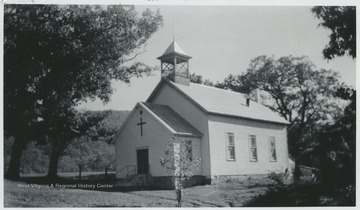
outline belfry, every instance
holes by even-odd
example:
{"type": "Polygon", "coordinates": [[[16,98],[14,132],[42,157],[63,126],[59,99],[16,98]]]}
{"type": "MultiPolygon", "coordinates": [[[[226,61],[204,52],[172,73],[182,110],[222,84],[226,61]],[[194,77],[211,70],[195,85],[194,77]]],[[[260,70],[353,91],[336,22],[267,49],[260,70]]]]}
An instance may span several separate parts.
{"type": "Polygon", "coordinates": [[[189,72],[189,59],[191,59],[191,56],[187,55],[179,46],[176,42],[175,39],[161,56],[157,58],[161,61],[161,73],[162,77],[165,77],[176,83],[179,83],[185,85],[189,85],[190,83],[189,72]]]}

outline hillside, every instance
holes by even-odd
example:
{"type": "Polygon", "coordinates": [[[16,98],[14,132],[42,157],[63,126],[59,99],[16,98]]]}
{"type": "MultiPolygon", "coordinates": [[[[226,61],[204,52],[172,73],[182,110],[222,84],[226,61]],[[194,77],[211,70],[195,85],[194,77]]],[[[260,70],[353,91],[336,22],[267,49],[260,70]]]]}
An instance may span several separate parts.
{"type": "MultiPolygon", "coordinates": [[[[124,111],[108,110],[106,111],[92,111],[95,112],[108,112],[108,115],[96,127],[97,135],[103,135],[100,139],[98,136],[90,140],[83,141],[85,139],[80,138],[70,143],[60,159],[59,166],[58,165],[59,172],[73,172],[77,170],[77,166],[74,159],[74,155],[70,156],[71,151],[82,151],[86,149],[89,150],[88,155],[90,156],[95,154],[103,159],[98,163],[93,164],[84,163],[84,170],[93,171],[97,171],[103,168],[103,162],[114,162],[114,146],[110,143],[114,134],[115,134],[125,120],[130,111],[124,111]]],[[[50,142],[43,144],[39,144],[36,142],[32,142],[27,145],[27,147],[23,153],[21,161],[21,167],[20,172],[23,174],[34,174],[38,173],[40,174],[47,173],[50,155],[52,147],[50,142]]],[[[12,137],[4,139],[4,173],[6,173],[11,156],[11,151],[14,139],[12,137]]],[[[82,160],[86,160],[88,157],[82,157],[82,160]]],[[[113,170],[112,163],[109,169],[113,170]]]]}
{"type": "Polygon", "coordinates": [[[103,121],[103,122],[107,122],[110,127],[112,127],[116,128],[117,131],[123,123],[130,112],[131,111],[124,110],[118,111],[120,110],[109,110],[109,114],[108,115],[103,121]]]}

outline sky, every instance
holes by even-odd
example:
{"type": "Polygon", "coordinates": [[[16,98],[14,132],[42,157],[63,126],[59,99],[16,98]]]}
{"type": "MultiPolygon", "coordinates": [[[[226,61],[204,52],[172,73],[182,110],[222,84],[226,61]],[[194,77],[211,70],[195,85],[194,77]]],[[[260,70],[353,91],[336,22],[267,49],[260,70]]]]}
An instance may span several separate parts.
{"type": "MultiPolygon", "coordinates": [[[[323,58],[322,51],[329,41],[330,30],[318,26],[320,22],[310,11],[311,7],[301,6],[163,6],[144,6],[136,5],[136,9],[140,14],[146,7],[154,11],[159,10],[164,19],[164,25],[148,41],[145,47],[138,50],[146,52],[136,57],[135,61],[143,62],[151,66],[159,66],[161,62],[155,58],[161,55],[171,43],[175,33],[175,40],[186,53],[193,57],[190,61],[190,72],[203,76],[203,79],[209,79],[214,82],[221,81],[230,74],[236,75],[244,73],[253,58],[262,55],[274,56],[276,60],[283,56],[299,56],[306,55],[315,65],[317,69],[329,69],[340,72],[340,81],[355,88],[356,60],[347,56],[339,57],[328,61],[323,58]]],[[[152,76],[140,78],[133,78],[130,85],[120,82],[113,81],[114,92],[109,103],[105,105],[99,100],[82,104],[78,108],[92,110],[131,110],[138,101],[145,101],[160,80],[160,72],[155,72],[152,76]]]]}

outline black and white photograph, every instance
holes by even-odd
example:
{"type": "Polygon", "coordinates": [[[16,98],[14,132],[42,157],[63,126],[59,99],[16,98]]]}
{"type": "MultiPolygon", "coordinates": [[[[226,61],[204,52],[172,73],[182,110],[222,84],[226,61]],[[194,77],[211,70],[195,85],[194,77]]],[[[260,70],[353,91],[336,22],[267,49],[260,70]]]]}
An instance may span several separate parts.
{"type": "Polygon", "coordinates": [[[103,2],[35,2],[3,2],[2,7],[3,127],[3,207],[92,207],[181,208],[282,207],[356,207],[356,2],[352,1],[328,5],[316,3],[306,5],[270,3],[262,5],[257,2],[205,3],[201,1],[167,1],[163,0],[103,2]]]}

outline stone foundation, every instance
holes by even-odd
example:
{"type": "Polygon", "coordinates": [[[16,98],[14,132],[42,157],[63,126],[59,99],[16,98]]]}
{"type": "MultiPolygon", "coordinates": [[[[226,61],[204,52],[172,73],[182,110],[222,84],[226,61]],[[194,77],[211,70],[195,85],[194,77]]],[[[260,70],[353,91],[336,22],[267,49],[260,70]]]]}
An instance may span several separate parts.
{"type": "Polygon", "coordinates": [[[267,178],[268,175],[266,174],[250,174],[248,175],[225,175],[213,176],[211,177],[212,183],[223,182],[230,179],[235,179],[239,181],[257,180],[262,180],[266,178],[267,178]]]}
{"type": "Polygon", "coordinates": [[[242,184],[245,186],[264,185],[268,185],[273,183],[273,180],[270,179],[268,175],[269,174],[251,174],[249,175],[228,175],[212,176],[211,179],[211,184],[230,183],[234,183],[234,182],[242,184]]]}
{"type": "Polygon", "coordinates": [[[277,184],[277,181],[274,180],[280,179],[283,184],[289,184],[293,183],[293,180],[289,179],[287,175],[281,174],[250,174],[248,175],[228,175],[212,176],[212,177],[208,179],[211,180],[211,184],[231,183],[235,183],[240,184],[244,186],[249,186],[270,185],[277,184]]]}

